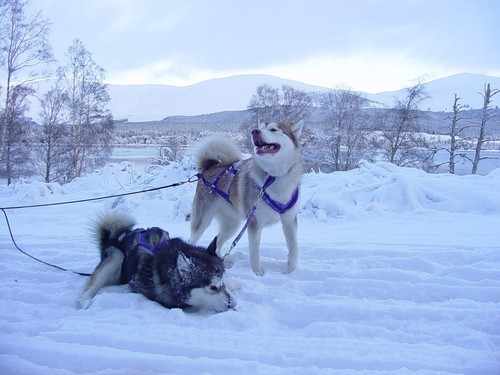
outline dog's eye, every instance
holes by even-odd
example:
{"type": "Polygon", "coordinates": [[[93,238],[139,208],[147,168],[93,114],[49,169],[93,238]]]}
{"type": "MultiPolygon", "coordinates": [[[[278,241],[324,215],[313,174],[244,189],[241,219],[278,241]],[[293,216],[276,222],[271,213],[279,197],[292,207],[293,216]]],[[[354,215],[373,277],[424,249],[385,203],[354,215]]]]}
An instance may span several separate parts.
{"type": "Polygon", "coordinates": [[[273,128],[271,128],[270,131],[273,132],[277,132],[277,129],[273,128]]]}
{"type": "Polygon", "coordinates": [[[212,284],[209,288],[211,291],[216,292],[220,289],[216,286],[214,284],[213,286],[212,284]]]}

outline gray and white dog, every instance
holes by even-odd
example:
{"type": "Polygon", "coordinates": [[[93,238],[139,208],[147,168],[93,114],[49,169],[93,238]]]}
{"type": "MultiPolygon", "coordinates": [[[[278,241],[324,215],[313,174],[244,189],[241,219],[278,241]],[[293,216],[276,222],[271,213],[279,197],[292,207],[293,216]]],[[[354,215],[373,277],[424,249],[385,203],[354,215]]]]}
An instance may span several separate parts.
{"type": "Polygon", "coordinates": [[[302,122],[296,124],[278,123],[269,123],[259,124],[259,128],[252,131],[254,154],[252,158],[244,160],[238,148],[226,138],[212,137],[202,143],[196,153],[197,165],[201,175],[195,194],[191,219],[191,242],[195,245],[214,217],[218,221],[217,250],[220,254],[223,244],[237,232],[250,209],[256,204],[255,214],[249,222],[248,233],[251,269],[258,275],[264,274],[259,255],[262,229],[281,220],[282,227],[288,250],[288,262],[286,271],[291,272],[297,267],[298,257],[297,231],[298,189],[303,172],[302,158],[299,140],[302,128],[302,122]],[[266,189],[267,201],[263,199],[257,200],[261,188],[268,180],[272,176],[274,181],[266,189]],[[281,207],[285,206],[285,210],[276,209],[276,205],[281,207]]]}
{"type": "Polygon", "coordinates": [[[194,310],[221,312],[235,307],[236,303],[223,284],[224,265],[223,260],[216,255],[216,237],[207,249],[189,244],[178,238],[170,238],[168,232],[156,227],[145,229],[139,228],[133,229],[135,222],[127,215],[112,213],[104,216],[96,223],[95,232],[100,252],[101,260],[88,281],[78,300],[78,308],[89,308],[93,298],[102,287],[109,285],[128,284],[132,291],[142,294],[168,308],[187,308],[194,310]]]}

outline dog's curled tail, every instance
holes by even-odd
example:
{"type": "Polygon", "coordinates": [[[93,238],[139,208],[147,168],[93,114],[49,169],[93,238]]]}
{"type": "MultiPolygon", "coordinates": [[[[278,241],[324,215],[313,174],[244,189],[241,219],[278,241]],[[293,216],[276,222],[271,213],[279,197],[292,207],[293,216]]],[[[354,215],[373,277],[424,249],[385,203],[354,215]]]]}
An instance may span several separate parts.
{"type": "Polygon", "coordinates": [[[200,143],[195,150],[195,156],[198,170],[203,172],[217,165],[228,165],[242,159],[241,152],[235,144],[226,138],[222,138],[221,136],[212,136],[200,143]]]}
{"type": "Polygon", "coordinates": [[[116,212],[111,212],[101,215],[96,221],[93,228],[94,236],[98,244],[101,256],[101,260],[104,256],[104,250],[110,246],[110,242],[120,236],[124,232],[132,229],[135,224],[135,220],[130,216],[124,213],[116,212]]]}

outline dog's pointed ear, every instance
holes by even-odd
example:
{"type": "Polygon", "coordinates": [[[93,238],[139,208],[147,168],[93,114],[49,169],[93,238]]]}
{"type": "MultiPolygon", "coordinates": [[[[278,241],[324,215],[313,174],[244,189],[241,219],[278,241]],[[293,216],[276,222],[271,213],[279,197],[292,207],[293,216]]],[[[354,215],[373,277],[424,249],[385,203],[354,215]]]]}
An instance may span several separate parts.
{"type": "Polygon", "coordinates": [[[292,130],[296,137],[299,138],[301,137],[304,126],[304,121],[303,119],[297,122],[292,125],[292,130]]]}
{"type": "Polygon", "coordinates": [[[217,251],[217,235],[212,241],[208,247],[207,249],[207,253],[214,256],[217,256],[216,249],[217,251]]]}
{"type": "Polygon", "coordinates": [[[177,259],[177,270],[182,279],[186,279],[190,277],[192,270],[193,265],[189,258],[185,256],[182,252],[179,252],[177,259]]]}

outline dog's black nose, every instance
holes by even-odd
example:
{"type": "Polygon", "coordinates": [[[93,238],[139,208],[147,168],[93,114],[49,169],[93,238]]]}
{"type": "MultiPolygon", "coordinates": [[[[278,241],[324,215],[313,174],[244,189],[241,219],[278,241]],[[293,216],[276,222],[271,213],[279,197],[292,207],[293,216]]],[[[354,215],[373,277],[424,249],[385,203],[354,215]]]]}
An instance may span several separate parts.
{"type": "Polygon", "coordinates": [[[251,132],[252,136],[256,136],[256,135],[260,134],[261,131],[258,129],[253,129],[251,132]]]}

